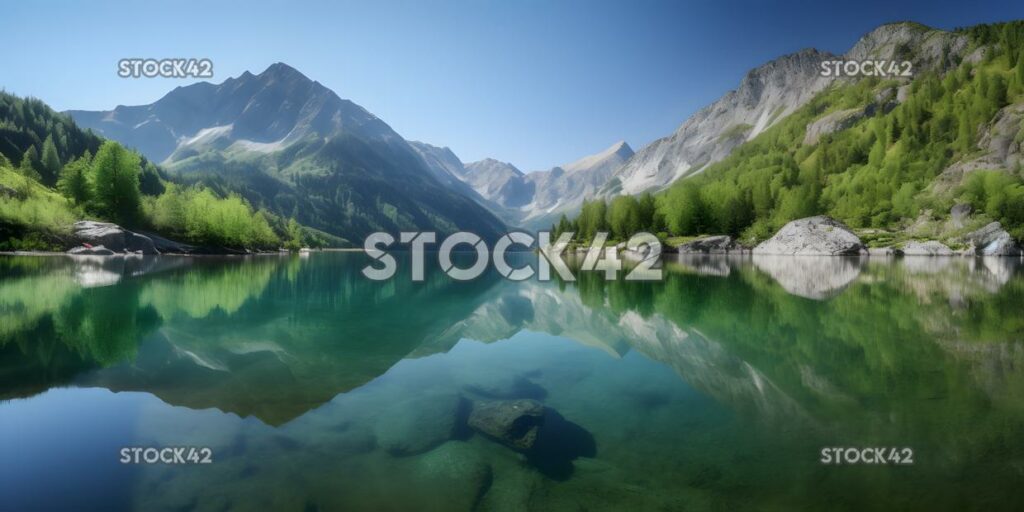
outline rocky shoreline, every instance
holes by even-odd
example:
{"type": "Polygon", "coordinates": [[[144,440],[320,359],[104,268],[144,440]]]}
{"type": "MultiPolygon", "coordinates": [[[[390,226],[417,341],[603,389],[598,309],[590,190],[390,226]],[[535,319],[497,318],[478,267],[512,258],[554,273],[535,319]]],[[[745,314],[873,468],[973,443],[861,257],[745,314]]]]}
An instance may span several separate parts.
{"type": "Polygon", "coordinates": [[[267,251],[258,251],[212,246],[197,246],[174,241],[152,233],[131,231],[116,224],[86,220],[73,223],[69,244],[74,245],[63,254],[78,256],[137,256],[160,255],[243,255],[281,252],[277,250],[267,251]]]}
{"type": "Polygon", "coordinates": [[[682,254],[744,254],[782,256],[857,256],[880,257],[911,256],[979,256],[1024,257],[1024,248],[996,221],[957,239],[966,247],[957,251],[936,240],[910,241],[900,245],[869,248],[851,229],[841,222],[826,216],[815,216],[789,222],[772,237],[754,247],[744,246],[730,236],[720,235],[702,237],[664,251],[682,254]]]}

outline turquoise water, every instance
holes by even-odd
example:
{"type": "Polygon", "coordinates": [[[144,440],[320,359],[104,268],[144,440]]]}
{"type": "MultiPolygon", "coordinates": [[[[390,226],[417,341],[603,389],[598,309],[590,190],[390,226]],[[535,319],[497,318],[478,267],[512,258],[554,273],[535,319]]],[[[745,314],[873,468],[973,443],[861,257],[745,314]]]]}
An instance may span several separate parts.
{"type": "Polygon", "coordinates": [[[359,253],[315,253],[307,257],[90,259],[0,256],[0,510],[1015,510],[1024,502],[1024,284],[1020,261],[924,258],[889,261],[832,258],[668,259],[663,282],[603,282],[602,275],[583,273],[576,282],[510,282],[491,276],[459,283],[433,272],[424,283],[411,283],[405,273],[384,284],[366,280],[358,271],[368,260],[359,253]],[[466,416],[479,401],[533,399],[545,405],[544,424],[532,450],[516,451],[467,427],[466,416]],[[821,449],[829,447],[892,447],[912,449],[913,464],[822,464],[821,449]],[[213,455],[210,464],[121,464],[122,447],[207,447],[213,455]]]}

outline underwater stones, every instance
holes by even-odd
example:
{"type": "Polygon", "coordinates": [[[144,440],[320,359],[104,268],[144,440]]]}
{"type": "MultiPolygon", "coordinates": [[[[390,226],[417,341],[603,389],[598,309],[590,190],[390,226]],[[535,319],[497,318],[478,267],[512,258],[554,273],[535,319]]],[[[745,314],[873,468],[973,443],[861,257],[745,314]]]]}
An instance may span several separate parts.
{"type": "Polygon", "coordinates": [[[481,499],[488,490],[492,481],[492,468],[477,451],[473,446],[461,441],[448,441],[420,457],[414,470],[417,483],[417,494],[424,501],[416,506],[421,509],[456,510],[474,510],[481,499]]]}
{"type": "Polygon", "coordinates": [[[543,422],[544,406],[535,400],[525,399],[521,400],[507,400],[485,401],[476,402],[469,417],[468,423],[470,427],[514,449],[521,450],[528,450],[533,446],[537,438],[538,431],[543,422]]]}
{"type": "Polygon", "coordinates": [[[460,397],[453,395],[443,395],[435,397],[404,401],[389,408],[378,418],[373,431],[379,445],[393,455],[403,456],[423,453],[454,437],[463,401],[460,397]]]}
{"type": "Polygon", "coordinates": [[[753,249],[753,254],[770,255],[856,255],[866,253],[866,248],[857,235],[841,222],[825,216],[816,216],[789,222],[772,237],[753,249]]]}

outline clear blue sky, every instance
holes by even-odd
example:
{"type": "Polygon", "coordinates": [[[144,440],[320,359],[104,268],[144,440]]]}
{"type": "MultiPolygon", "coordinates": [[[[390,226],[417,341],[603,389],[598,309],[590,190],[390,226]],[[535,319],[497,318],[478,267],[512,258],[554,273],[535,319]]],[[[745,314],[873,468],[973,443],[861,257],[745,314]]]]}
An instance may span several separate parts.
{"type": "Polygon", "coordinates": [[[624,139],[636,149],[673,131],[687,116],[736,86],[747,70],[775,57],[807,47],[843,53],[864,33],[888,21],[911,20],[942,28],[1024,18],[1024,1],[747,1],[611,1],[505,0],[310,2],[234,2],[207,0],[200,2],[77,2],[21,1],[5,4],[0,26],[5,48],[0,55],[0,87],[15,94],[36,96],[58,109],[102,109],[153,102],[172,88],[195,80],[117,78],[116,61],[126,57],[210,57],[215,63],[214,83],[247,70],[258,72],[277,60],[285,62],[378,115],[405,137],[451,147],[465,162],[492,156],[531,171],[570,161],[624,139]]]}

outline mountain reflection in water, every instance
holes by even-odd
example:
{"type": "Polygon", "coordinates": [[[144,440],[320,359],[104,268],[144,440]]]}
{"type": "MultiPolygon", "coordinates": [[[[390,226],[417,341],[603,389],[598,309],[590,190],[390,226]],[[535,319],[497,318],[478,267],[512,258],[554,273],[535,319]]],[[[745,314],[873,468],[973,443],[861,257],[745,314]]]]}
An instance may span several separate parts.
{"type": "Polygon", "coordinates": [[[577,282],[508,282],[491,275],[460,283],[433,271],[423,283],[411,283],[405,265],[397,278],[380,284],[362,277],[363,254],[326,252],[308,257],[196,258],[0,258],[0,400],[0,450],[10,462],[0,472],[0,501],[16,511],[77,505],[78,509],[432,509],[868,508],[882,503],[904,509],[1008,508],[1023,497],[1017,483],[1024,474],[1024,316],[1024,281],[1018,259],[666,257],[663,282],[604,281],[603,274],[579,273],[577,282]],[[532,399],[545,404],[545,416],[535,448],[519,452],[465,427],[465,408],[480,400],[532,399]],[[819,464],[819,450],[828,446],[906,446],[914,448],[916,464],[908,467],[836,467],[819,464]],[[117,446],[210,446],[216,459],[210,466],[117,466],[117,446]]]}

